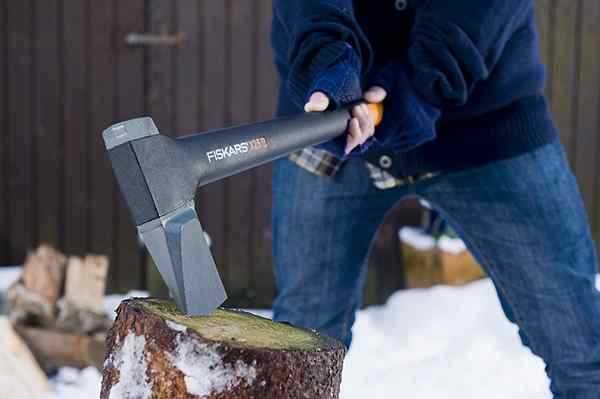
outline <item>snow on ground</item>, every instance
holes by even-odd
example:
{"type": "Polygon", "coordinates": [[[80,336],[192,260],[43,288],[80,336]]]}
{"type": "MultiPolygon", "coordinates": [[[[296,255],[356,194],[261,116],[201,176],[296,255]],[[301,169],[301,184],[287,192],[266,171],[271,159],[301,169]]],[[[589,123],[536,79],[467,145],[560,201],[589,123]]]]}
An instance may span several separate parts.
{"type": "Polygon", "coordinates": [[[0,292],[5,292],[10,285],[18,279],[21,273],[21,267],[4,267],[0,269],[0,292]]]}
{"type": "Polygon", "coordinates": [[[460,288],[448,287],[403,291],[394,294],[385,306],[371,307],[360,313],[354,328],[355,338],[344,367],[342,390],[342,399],[354,399],[368,397],[372,399],[395,398],[428,399],[432,398],[541,399],[551,399],[543,362],[520,344],[516,327],[509,323],[502,313],[490,280],[483,280],[460,288]]]}
{"type": "MultiPolygon", "coordinates": [[[[393,295],[385,305],[367,308],[359,313],[354,330],[354,343],[345,362],[342,389],[342,399],[355,399],[367,397],[371,399],[405,398],[418,399],[446,398],[527,399],[551,399],[542,361],[520,344],[516,328],[504,318],[490,280],[483,280],[463,287],[437,287],[429,289],[402,291],[393,295]]],[[[50,380],[54,392],[47,399],[96,399],[99,395],[101,376],[94,368],[88,368],[82,371],[65,368],[50,380]]],[[[111,314],[122,298],[118,296],[108,296],[105,305],[111,314]]],[[[0,287],[16,276],[15,270],[6,273],[0,268],[0,287]]],[[[144,292],[134,292],[132,296],[143,296],[144,292]]],[[[261,315],[268,316],[270,312],[260,311],[261,315]]]]}

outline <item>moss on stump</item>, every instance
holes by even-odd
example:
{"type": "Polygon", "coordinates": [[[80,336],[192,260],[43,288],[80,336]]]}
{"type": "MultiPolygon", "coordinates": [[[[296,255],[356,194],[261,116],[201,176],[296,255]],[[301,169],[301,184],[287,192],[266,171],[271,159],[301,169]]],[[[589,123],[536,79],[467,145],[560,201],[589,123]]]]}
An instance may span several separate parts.
{"type": "Polygon", "coordinates": [[[209,316],[194,317],[183,315],[171,302],[155,299],[132,299],[122,302],[117,311],[117,318],[108,336],[101,395],[101,399],[150,398],[205,398],[209,399],[250,398],[278,399],[291,398],[338,398],[345,348],[338,341],[314,332],[271,321],[245,312],[219,309],[209,316]]]}

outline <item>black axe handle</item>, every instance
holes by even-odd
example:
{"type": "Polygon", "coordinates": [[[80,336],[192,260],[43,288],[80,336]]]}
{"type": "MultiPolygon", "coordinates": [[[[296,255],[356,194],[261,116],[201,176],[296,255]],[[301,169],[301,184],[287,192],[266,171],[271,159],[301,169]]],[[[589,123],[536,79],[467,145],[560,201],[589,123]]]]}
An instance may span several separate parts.
{"type": "MultiPolygon", "coordinates": [[[[237,126],[179,138],[175,140],[185,147],[193,157],[196,164],[194,169],[199,171],[198,178],[199,187],[269,162],[301,149],[326,142],[339,136],[345,132],[351,117],[351,105],[334,111],[327,112],[309,113],[246,125],[237,126]]],[[[380,104],[368,104],[370,113],[376,125],[381,122],[384,107],[380,104]]]]}

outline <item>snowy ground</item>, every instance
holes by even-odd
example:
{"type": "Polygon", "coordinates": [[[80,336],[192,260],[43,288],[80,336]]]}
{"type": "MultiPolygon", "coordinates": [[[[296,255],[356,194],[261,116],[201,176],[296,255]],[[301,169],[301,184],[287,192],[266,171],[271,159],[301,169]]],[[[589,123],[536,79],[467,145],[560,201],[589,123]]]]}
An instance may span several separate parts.
{"type": "MultiPolygon", "coordinates": [[[[520,344],[515,328],[503,317],[490,280],[484,280],[461,288],[439,287],[428,289],[397,292],[384,306],[371,307],[359,313],[354,330],[355,339],[344,366],[342,399],[368,398],[373,399],[401,398],[422,399],[442,398],[531,399],[551,399],[543,363],[520,344]]],[[[83,370],[63,369],[51,380],[54,393],[47,399],[95,399],[99,397],[100,374],[93,368],[83,370]]],[[[16,273],[4,272],[0,270],[0,289],[16,273]]],[[[106,309],[114,309],[121,298],[112,296],[106,299],[106,309]]]]}

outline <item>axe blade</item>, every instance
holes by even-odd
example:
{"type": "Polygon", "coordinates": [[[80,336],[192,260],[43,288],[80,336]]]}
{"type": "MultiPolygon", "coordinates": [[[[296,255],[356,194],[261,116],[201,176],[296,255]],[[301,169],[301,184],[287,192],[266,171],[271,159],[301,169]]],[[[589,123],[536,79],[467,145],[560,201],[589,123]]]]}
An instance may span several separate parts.
{"type": "Polygon", "coordinates": [[[195,210],[194,204],[190,203],[167,215],[139,227],[141,236],[171,293],[179,309],[185,314],[198,315],[209,315],[226,300],[227,296],[195,210]]]}

